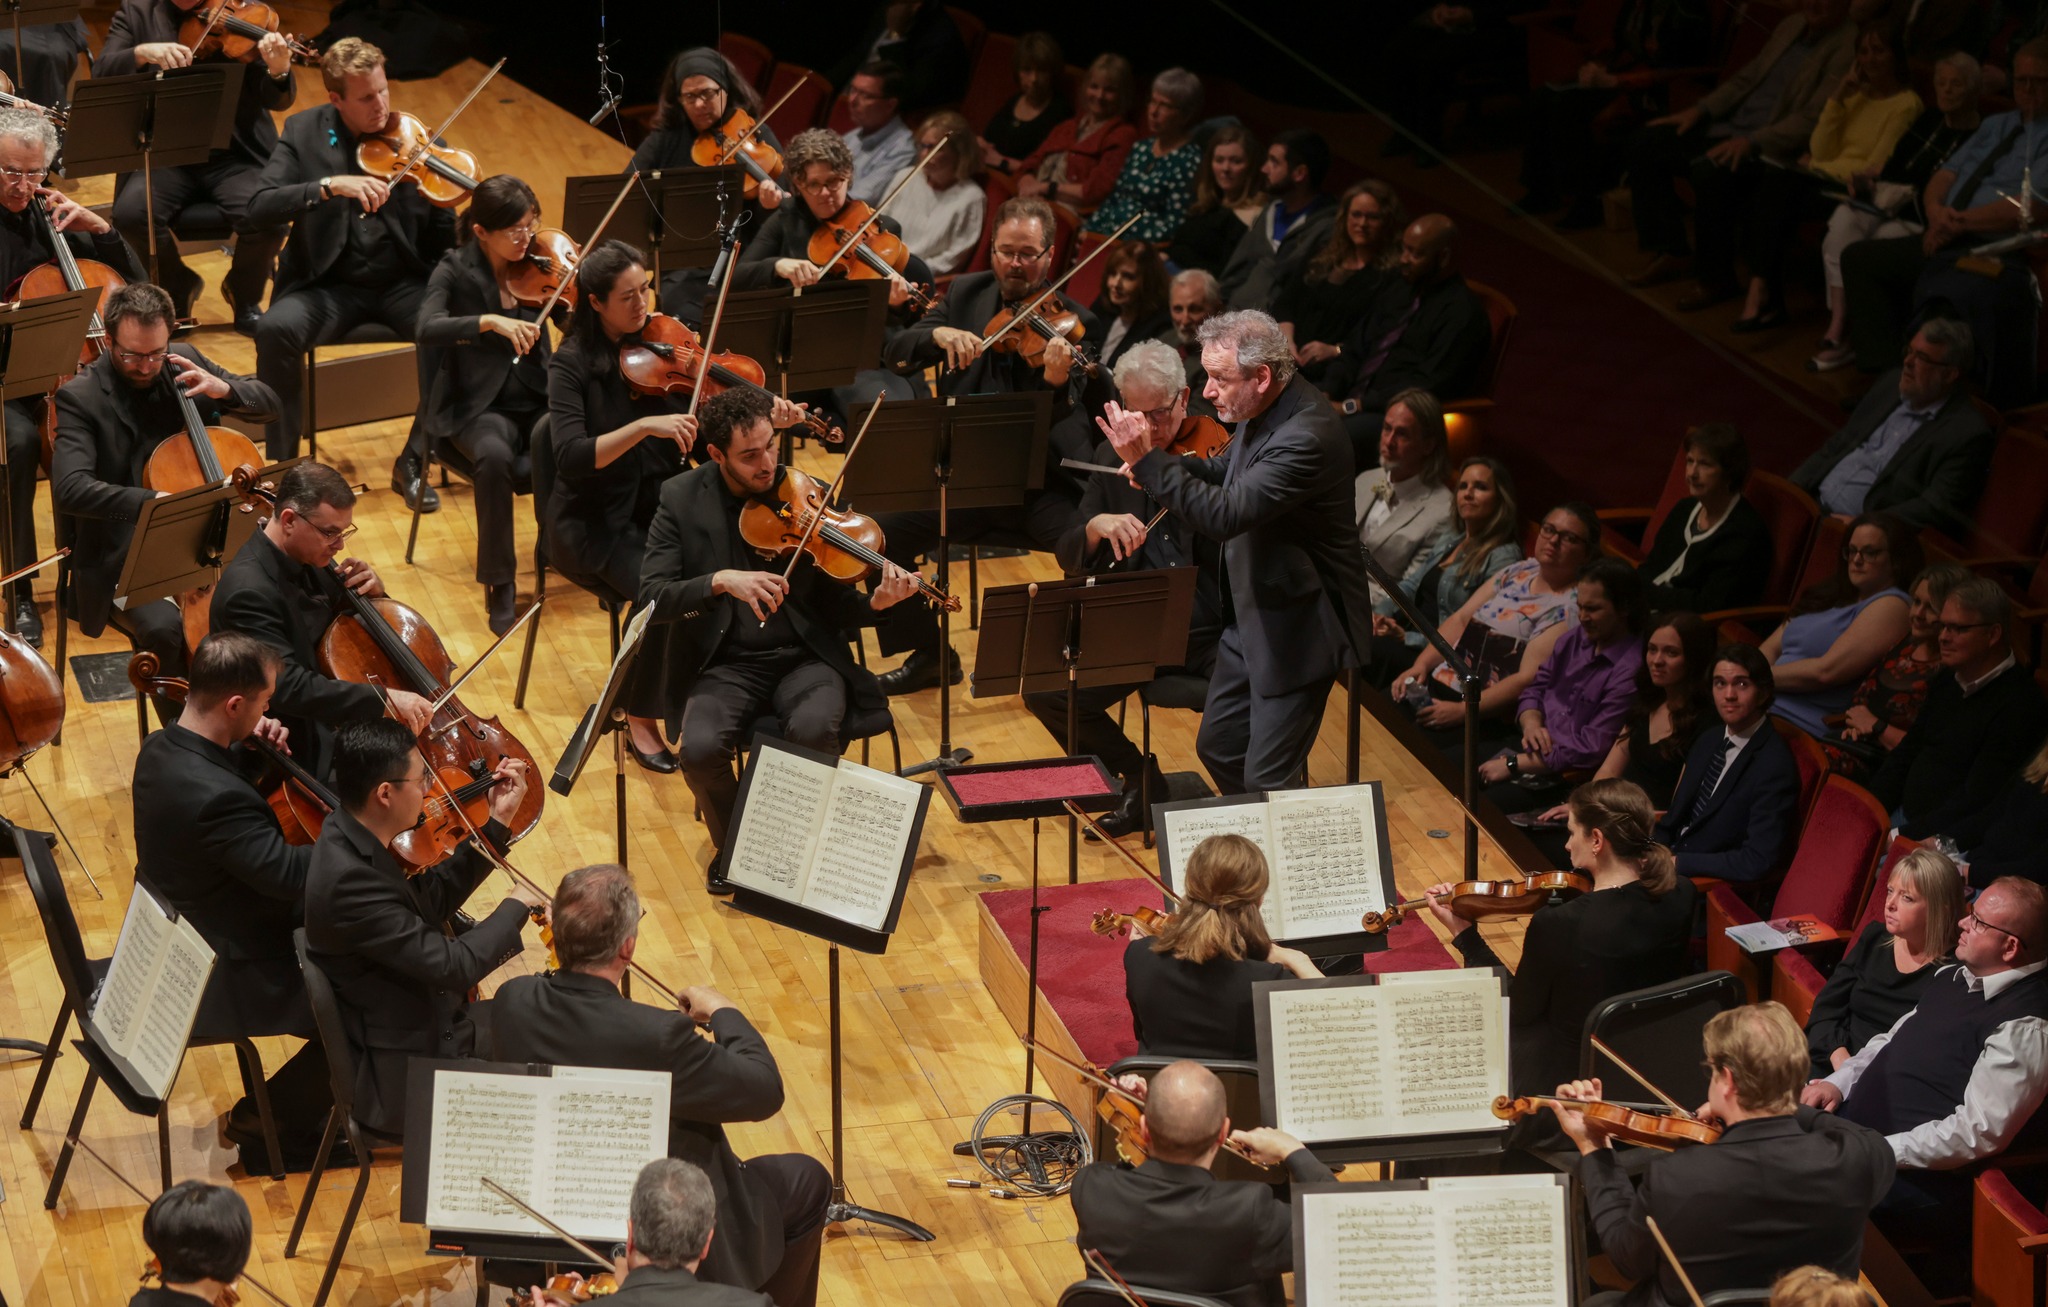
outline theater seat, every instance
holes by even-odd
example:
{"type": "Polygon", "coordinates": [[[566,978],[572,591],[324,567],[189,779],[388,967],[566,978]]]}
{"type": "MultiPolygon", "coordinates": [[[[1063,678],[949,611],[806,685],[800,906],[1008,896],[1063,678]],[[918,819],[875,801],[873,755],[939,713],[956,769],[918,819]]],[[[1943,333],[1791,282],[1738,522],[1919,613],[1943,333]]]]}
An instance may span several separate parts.
{"type": "Polygon", "coordinates": [[[2008,1167],[1995,1166],[1978,1173],[1973,1187],[1972,1212],[1971,1307],[2040,1307],[2048,1298],[2048,1264],[2043,1260],[2048,1251],[2048,1215],[2022,1193],[2008,1167]]]}
{"type": "Polygon", "coordinates": [[[768,126],[780,141],[786,143],[797,133],[817,125],[821,114],[832,93],[830,84],[817,72],[798,64],[782,62],[776,64],[764,95],[765,105],[772,106],[795,86],[795,92],[768,116],[768,126]]]}
{"type": "Polygon", "coordinates": [[[716,49],[731,62],[744,80],[757,89],[766,89],[775,63],[773,51],[760,40],[727,30],[719,35],[716,49]]]}

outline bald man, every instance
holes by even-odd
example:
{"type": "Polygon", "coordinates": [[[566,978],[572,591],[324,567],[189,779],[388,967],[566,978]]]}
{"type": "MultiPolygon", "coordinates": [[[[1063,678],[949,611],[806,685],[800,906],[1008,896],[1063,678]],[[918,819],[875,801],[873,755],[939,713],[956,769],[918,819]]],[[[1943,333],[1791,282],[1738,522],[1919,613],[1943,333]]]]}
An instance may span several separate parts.
{"type": "Polygon", "coordinates": [[[1295,1182],[1332,1181],[1335,1175],[1290,1134],[1269,1127],[1232,1131],[1223,1084],[1207,1067],[1183,1060],[1163,1068],[1148,1085],[1141,1077],[1125,1076],[1118,1083],[1145,1101],[1140,1136],[1149,1160],[1137,1168],[1100,1160],[1077,1172],[1071,1190],[1079,1248],[1092,1249],[1139,1291],[1161,1289],[1206,1295],[1238,1307],[1283,1307],[1282,1274],[1293,1269],[1291,1207],[1271,1185],[1254,1181],[1217,1181],[1209,1170],[1219,1148],[1228,1139],[1295,1182]]]}
{"type": "Polygon", "coordinates": [[[1457,226],[1443,214],[1426,214],[1414,220],[1403,233],[1400,261],[1401,281],[1393,283],[1341,344],[1320,385],[1343,409],[1359,472],[1376,466],[1383,414],[1393,395],[1417,387],[1448,401],[1477,395],[1484,387],[1493,331],[1484,305],[1453,266],[1457,226]]]}

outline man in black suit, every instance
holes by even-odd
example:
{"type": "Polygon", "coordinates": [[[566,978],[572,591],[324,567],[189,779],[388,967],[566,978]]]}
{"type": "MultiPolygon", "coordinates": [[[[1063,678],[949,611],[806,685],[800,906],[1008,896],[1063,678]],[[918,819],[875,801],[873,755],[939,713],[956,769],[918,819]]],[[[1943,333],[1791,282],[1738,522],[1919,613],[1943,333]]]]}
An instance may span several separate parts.
{"type": "Polygon", "coordinates": [[[1223,543],[1230,617],[1221,635],[1197,743],[1198,752],[1220,794],[1255,793],[1305,784],[1306,764],[1331,686],[1342,669],[1364,666],[1371,649],[1371,609],[1354,516],[1354,464],[1344,431],[1323,395],[1296,372],[1292,348],[1270,315],[1250,310],[1225,313],[1204,322],[1201,335],[1208,396],[1222,421],[1236,426],[1228,454],[1210,459],[1176,456],[1154,448],[1146,417],[1111,401],[1099,423],[1133,477],[1156,503],[1181,515],[1198,532],[1223,543]]]}
{"type": "MultiPolygon", "coordinates": [[[[715,1192],[719,1235],[705,1258],[704,1278],[767,1293],[782,1307],[806,1307],[815,1302],[820,1241],[830,1194],[830,1176],[815,1159],[795,1153],[739,1159],[727,1140],[722,1122],[767,1120],[781,1110],[785,1091],[774,1057],[757,1030],[726,997],[702,985],[683,988],[679,1013],[633,1002],[618,990],[637,949],[641,903],[628,872],[615,864],[600,864],[573,871],[561,880],[550,915],[559,970],[507,980],[492,1001],[491,1045],[498,1060],[672,1072],[669,1155],[702,1168],[715,1192]]],[[[701,1239],[689,1251],[703,1255],[701,1239]]]]}
{"type": "MultiPolygon", "coordinates": [[[[293,1168],[311,1158],[331,1102],[326,1058],[318,1041],[292,942],[292,931],[300,926],[312,847],[289,845],[266,798],[253,787],[237,746],[254,735],[279,748],[290,747],[284,727],[265,715],[281,661],[273,649],[250,636],[227,632],[208,635],[195,652],[184,709],[174,722],[145,738],[136,761],[132,792],[137,878],[147,882],[206,939],[217,955],[194,1026],[195,1037],[291,1035],[309,1041],[266,1082],[282,1149],[293,1168]]],[[[245,1097],[224,1120],[223,1133],[242,1149],[249,1174],[270,1174],[252,1101],[245,1097]]],[[[254,1092],[244,1067],[244,1090],[254,1092]]]]}
{"type": "MultiPolygon", "coordinates": [[[[282,225],[243,231],[249,200],[278,141],[273,113],[288,109],[296,96],[290,48],[282,34],[272,31],[257,39],[255,57],[229,73],[236,97],[232,138],[202,163],[152,168],[150,194],[146,198],[140,170],[122,177],[113,206],[114,225],[137,250],[149,249],[151,208],[156,228],[156,275],[178,304],[178,316],[188,316],[203,286],[203,278],[182,261],[170,226],[191,204],[211,200],[237,229],[236,249],[222,289],[238,332],[253,336],[265,285],[285,234],[282,225]]],[[[131,75],[152,67],[160,74],[192,65],[194,51],[179,42],[180,27],[206,0],[125,0],[112,20],[105,44],[91,66],[95,77],[131,75]]]]}
{"type": "MultiPolygon", "coordinates": [[[[430,204],[417,184],[392,186],[359,170],[354,158],[360,138],[386,129],[392,115],[382,52],[358,38],[345,37],[327,50],[320,63],[329,103],[290,116],[249,203],[245,224],[255,230],[291,222],[292,231],[279,260],[271,305],[256,331],[257,372],[284,401],[279,420],[269,427],[269,455],[275,462],[297,454],[302,424],[300,370],[310,348],[337,340],[359,325],[376,321],[411,340],[432,268],[456,240],[453,212],[430,204]]],[[[417,422],[393,469],[393,487],[426,512],[438,507],[438,496],[421,480],[422,429],[417,422]]]]}
{"type": "MultiPolygon", "coordinates": [[[[342,809],[329,815],[314,848],[307,879],[306,926],[309,953],[332,982],[356,1062],[354,1116],[372,1129],[393,1136],[404,1132],[406,1067],[411,1056],[461,1058],[477,1053],[489,1024],[484,1003],[469,1003],[468,990],[519,952],[523,927],[547,900],[521,883],[492,912],[458,935],[445,929],[495,865],[470,842],[430,869],[410,877],[387,846],[420,823],[425,801],[437,785],[409,729],[391,720],[352,723],[337,735],[335,792],[342,809]]],[[[477,834],[502,852],[512,843],[508,827],[528,786],[526,764],[506,758],[490,795],[490,818],[477,834]]]]}
{"type": "Polygon", "coordinates": [[[1778,869],[1796,834],[1801,781],[1796,760],[1766,713],[1776,693],[1770,661],[1755,647],[1731,641],[1718,649],[1711,673],[1711,691],[1721,726],[1703,733],[1692,747],[1671,804],[1656,826],[1655,839],[1675,852],[1680,875],[1717,877],[1733,882],[1758,882],[1778,869]]]}
{"type": "MultiPolygon", "coordinates": [[[[1809,1064],[1804,1035],[1782,1004],[1768,1002],[1717,1013],[1702,1034],[1710,1080],[1703,1116],[1719,1123],[1723,1132],[1714,1146],[1683,1149],[1656,1157],[1633,1186],[1601,1123],[1558,1104],[1557,1119],[1582,1156],[1580,1175],[1593,1232],[1619,1272],[1638,1281],[1632,1290],[1596,1295],[1586,1306],[1679,1307],[1691,1299],[1648,1228],[1654,1219],[1700,1295],[1728,1289],[1767,1289],[1781,1273],[1811,1263],[1853,1278],[1858,1272],[1866,1220],[1893,1181],[1894,1157],[1882,1134],[1798,1103],[1809,1064]]],[[[1561,1085],[1556,1096],[1564,1100],[1599,1100],[1603,1086],[1598,1078],[1561,1085]]]]}
{"type": "Polygon", "coordinates": [[[251,1250],[252,1220],[246,1203],[232,1187],[190,1180],[173,1185],[151,1202],[142,1222],[142,1237],[159,1267],[158,1286],[140,1288],[129,1299],[129,1307],[193,1307],[194,1302],[211,1303],[225,1302],[247,1266],[251,1250]]]}
{"type": "Polygon", "coordinates": [[[1792,472],[1792,481],[1817,498],[1825,510],[1845,520],[1867,512],[1889,512],[1916,528],[1931,527],[1960,536],[1967,528],[1985,479],[1995,437],[1961,381],[1970,367],[1973,337],[1966,323],[1934,318],[1921,327],[1909,344],[1901,367],[1885,375],[1868,391],[1843,428],[1792,472]]]}
{"type": "Polygon", "coordinates": [[[772,400],[766,392],[734,388],[711,398],[698,410],[698,441],[711,460],[666,482],[648,534],[638,602],[653,607],[655,621],[677,624],[669,644],[682,711],[679,763],[701,808],[707,832],[720,855],[709,872],[713,891],[723,891],[722,860],[737,785],[732,762],[760,716],[773,712],[786,741],[836,756],[842,747],[839,731],[850,707],[866,711],[884,704],[873,675],[852,661],[845,634],[916,591],[916,578],[891,563],[869,597],[802,564],[787,580],[740,537],[739,515],[748,502],[771,494],[780,478],[772,400]]]}
{"type": "MultiPolygon", "coordinates": [[[[637,1178],[630,1202],[623,1274],[614,1297],[631,1307],[776,1307],[771,1297],[697,1277],[716,1234],[716,1199],[709,1179],[701,1169],[680,1159],[664,1158],[647,1163],[637,1178]]],[[[535,1307],[546,1307],[537,1287],[529,1292],[535,1307]]]]}
{"type": "Polygon", "coordinates": [[[1148,1159],[1135,1169],[1109,1161],[1095,1161],[1075,1174],[1071,1191],[1079,1248],[1096,1250],[1107,1264],[1138,1289],[1172,1290],[1217,1298],[1236,1307],[1282,1307],[1282,1274],[1294,1269],[1292,1210],[1276,1188],[1256,1181],[1218,1182],[1209,1168],[1225,1140],[1244,1147],[1262,1164],[1284,1168],[1288,1179],[1302,1184],[1334,1180],[1333,1173],[1294,1137],[1271,1127],[1232,1131],[1224,1088],[1213,1072],[1193,1061],[1168,1064],[1148,1084],[1138,1076],[1121,1077],[1119,1085],[1144,1100],[1141,1139],[1148,1159]]]}
{"type": "MultiPolygon", "coordinates": [[[[109,623],[129,636],[132,646],[157,654],[164,674],[182,675],[185,667],[185,635],[181,611],[167,599],[121,610],[112,603],[141,508],[159,493],[143,486],[145,464],[163,439],[186,432],[179,392],[193,399],[203,421],[212,424],[222,410],[256,423],[276,416],[277,396],[260,381],[228,372],[188,344],[169,344],[175,312],[169,294],[145,281],[124,286],[110,293],[102,318],[111,347],[56,392],[56,443],[51,472],[54,509],[76,519],[71,536],[74,613],[85,636],[97,638],[109,623]]],[[[159,701],[158,711],[166,722],[177,715],[159,701]]]]}
{"type": "Polygon", "coordinates": [[[318,671],[317,643],[343,601],[341,586],[370,597],[384,594],[381,582],[367,563],[351,558],[340,562],[338,574],[328,571],[353,530],[354,491],[340,474],[320,463],[301,463],[280,477],[272,514],[222,571],[211,605],[211,629],[244,631],[272,645],[284,658],[273,706],[292,734],[302,766],[324,776],[333,730],[343,724],[377,719],[387,710],[416,731],[427,725],[429,701],[409,690],[337,680],[318,671]]]}
{"type": "MultiPolygon", "coordinates": [[[[56,257],[47,233],[51,228],[60,234],[75,258],[104,262],[131,283],[147,280],[141,263],[109,222],[43,182],[59,147],[55,130],[42,115],[28,110],[0,109],[0,286],[13,286],[24,274],[56,257]],[[30,206],[39,200],[48,213],[49,224],[30,206]]],[[[9,397],[4,406],[6,450],[5,487],[8,530],[0,540],[0,562],[10,570],[34,560],[36,547],[34,516],[36,469],[42,456],[41,434],[46,402],[41,396],[9,397]]],[[[14,630],[32,645],[41,646],[42,625],[33,600],[31,577],[17,581],[6,611],[14,630]]]]}

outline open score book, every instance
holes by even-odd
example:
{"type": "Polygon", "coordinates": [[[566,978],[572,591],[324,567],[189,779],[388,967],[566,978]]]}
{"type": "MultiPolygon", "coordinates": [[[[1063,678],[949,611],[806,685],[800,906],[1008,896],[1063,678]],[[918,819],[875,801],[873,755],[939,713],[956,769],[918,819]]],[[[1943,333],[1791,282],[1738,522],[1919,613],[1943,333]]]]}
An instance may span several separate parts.
{"type": "Polygon", "coordinates": [[[90,1016],[104,1052],[110,1053],[134,1088],[160,1100],[169,1096],[216,956],[203,937],[182,917],[174,919],[146,886],[137,881],[108,971],[90,1016]]]}
{"type": "Polygon", "coordinates": [[[1384,808],[1378,782],[1267,793],[1263,800],[1217,799],[1157,805],[1161,877],[1178,889],[1185,883],[1180,870],[1202,839],[1219,834],[1238,834],[1252,841],[1266,855],[1271,881],[1261,912],[1269,935],[1280,942],[1353,934],[1360,931],[1363,914],[1385,910],[1391,875],[1384,808]]]}

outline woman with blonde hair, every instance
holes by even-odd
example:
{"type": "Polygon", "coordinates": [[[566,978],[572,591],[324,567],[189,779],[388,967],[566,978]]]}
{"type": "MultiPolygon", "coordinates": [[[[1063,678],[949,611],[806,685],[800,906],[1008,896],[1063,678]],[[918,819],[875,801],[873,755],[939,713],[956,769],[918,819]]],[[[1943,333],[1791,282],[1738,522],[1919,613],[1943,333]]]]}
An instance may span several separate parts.
{"type": "Polygon", "coordinates": [[[1855,1279],[1838,1275],[1819,1266],[1804,1266],[1785,1272],[1772,1287],[1768,1307],[1871,1307],[1872,1300],[1855,1279]]]}
{"type": "Polygon", "coordinates": [[[1054,127],[1042,143],[1013,170],[1018,196],[1035,197],[1092,210],[1110,193],[1139,134],[1128,118],[1135,78],[1128,58],[1107,52],[1093,60],[1083,84],[1077,114],[1054,127]]]}
{"type": "Polygon", "coordinates": [[[982,161],[979,146],[963,115],[948,109],[930,115],[917,126],[914,138],[918,159],[933,155],[922,171],[910,177],[914,163],[897,172],[888,182],[891,192],[901,183],[888,212],[897,220],[903,241],[937,276],[955,272],[965,266],[981,237],[987,202],[981,182],[982,161]]]}
{"type": "Polygon", "coordinates": [[[1311,380],[1318,380],[1326,363],[1338,356],[1341,342],[1384,294],[1412,295],[1397,270],[1402,236],[1409,215],[1391,186],[1375,177],[1354,183],[1339,199],[1329,237],[1315,253],[1297,265],[1280,269],[1272,311],[1295,348],[1296,360],[1311,380]]]}
{"type": "Polygon", "coordinates": [[[1838,1069],[1877,1034],[1887,1030],[1918,1003],[1920,988],[1954,950],[1965,908],[1964,882],[1953,860],[1931,848],[1917,848],[1893,867],[1883,891],[1883,915],[1859,934],[1815,1000],[1806,1027],[1813,1076],[1823,1077],[1838,1069]]]}
{"type": "Polygon", "coordinates": [[[1187,217],[1174,236],[1166,256],[1178,271],[1199,268],[1220,276],[1249,228],[1258,218],[1266,202],[1259,163],[1263,157],[1257,137],[1249,128],[1234,122],[1219,126],[1209,133],[1187,217]]]}
{"type": "Polygon", "coordinates": [[[1242,836],[1226,833],[1201,840],[1182,866],[1182,903],[1153,940],[1134,935],[1125,953],[1126,990],[1141,1051],[1150,1054],[1184,1057],[1255,1060],[1257,1053],[1251,986],[1257,982],[1322,975],[1305,954],[1272,942],[1260,911],[1270,881],[1266,858],[1257,845],[1242,836]]]}

